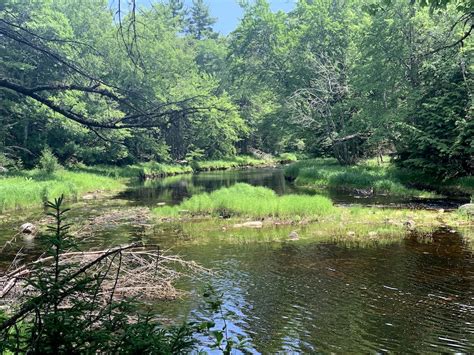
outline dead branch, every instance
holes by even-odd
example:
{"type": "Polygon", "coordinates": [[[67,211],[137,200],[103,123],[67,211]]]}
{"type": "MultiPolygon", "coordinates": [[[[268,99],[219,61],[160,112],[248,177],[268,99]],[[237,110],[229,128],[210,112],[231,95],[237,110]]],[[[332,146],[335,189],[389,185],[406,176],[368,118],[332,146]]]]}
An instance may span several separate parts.
{"type": "MultiPolygon", "coordinates": [[[[173,287],[173,283],[178,277],[187,274],[210,272],[195,263],[185,261],[176,256],[164,255],[156,245],[145,245],[141,243],[131,244],[103,250],[83,252],[67,252],[60,255],[60,264],[68,266],[69,270],[59,283],[62,288],[61,305],[66,308],[70,297],[77,297],[76,291],[69,284],[84,276],[105,275],[101,279],[99,291],[95,296],[101,304],[110,304],[110,299],[115,299],[127,297],[154,299],[169,299],[176,298],[180,293],[173,287]]],[[[50,268],[53,272],[54,256],[40,257],[35,261],[19,267],[0,278],[0,299],[9,306],[15,306],[22,300],[24,295],[31,291],[25,278],[31,278],[38,269],[43,273],[50,268]]],[[[34,310],[36,306],[46,300],[49,295],[45,294],[38,294],[33,301],[23,305],[18,312],[0,326],[0,331],[7,328],[34,310]]]]}

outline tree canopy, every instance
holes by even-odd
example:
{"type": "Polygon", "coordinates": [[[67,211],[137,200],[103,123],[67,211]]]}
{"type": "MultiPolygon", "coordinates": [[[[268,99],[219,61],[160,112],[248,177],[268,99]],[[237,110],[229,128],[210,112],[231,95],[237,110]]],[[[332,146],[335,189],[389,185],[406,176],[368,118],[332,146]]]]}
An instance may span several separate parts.
{"type": "Polygon", "coordinates": [[[437,1],[299,0],[291,12],[273,12],[267,0],[240,3],[245,13],[236,29],[226,37],[213,30],[214,21],[204,0],[194,0],[189,8],[182,0],[157,1],[148,7],[131,3],[86,0],[78,2],[71,0],[27,2],[7,0],[1,4],[0,32],[2,47],[0,74],[1,109],[0,124],[0,152],[3,157],[32,167],[48,145],[63,162],[123,164],[140,161],[169,161],[197,157],[224,157],[255,148],[271,153],[295,151],[317,156],[334,156],[343,164],[353,164],[360,158],[390,153],[401,165],[447,177],[472,174],[474,167],[472,108],[472,46],[473,8],[469,1],[437,1]]]}

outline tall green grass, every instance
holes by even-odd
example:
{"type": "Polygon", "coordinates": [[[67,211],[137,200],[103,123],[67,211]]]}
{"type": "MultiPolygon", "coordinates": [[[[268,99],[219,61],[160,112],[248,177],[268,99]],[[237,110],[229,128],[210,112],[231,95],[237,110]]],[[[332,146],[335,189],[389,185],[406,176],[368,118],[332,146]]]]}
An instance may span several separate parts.
{"type": "Polygon", "coordinates": [[[124,166],[115,166],[97,165],[93,166],[77,165],[71,169],[75,171],[85,172],[108,177],[119,178],[133,178],[156,177],[160,177],[171,176],[181,174],[192,173],[193,171],[192,167],[188,165],[168,164],[153,162],[146,162],[124,166]]]}
{"type": "Polygon", "coordinates": [[[170,207],[168,206],[156,208],[154,211],[160,216],[178,216],[182,212],[193,215],[234,216],[239,216],[257,218],[267,217],[292,218],[311,216],[313,217],[327,215],[336,211],[330,199],[322,196],[289,195],[281,196],[276,195],[274,191],[263,187],[256,187],[246,184],[240,183],[228,188],[224,188],[213,192],[196,195],[185,201],[178,206],[170,207]]]}
{"type": "Polygon", "coordinates": [[[312,159],[310,160],[300,161],[290,165],[285,170],[285,176],[290,179],[295,180],[297,185],[319,188],[341,189],[345,190],[350,189],[362,189],[367,190],[375,194],[386,194],[400,196],[412,196],[431,197],[436,195],[436,194],[409,186],[409,179],[403,176],[404,172],[397,169],[390,163],[377,164],[375,160],[367,160],[355,166],[342,166],[334,159],[312,159]]]}
{"type": "Polygon", "coordinates": [[[115,179],[90,173],[62,170],[58,171],[53,174],[43,174],[37,170],[22,172],[12,176],[0,177],[0,211],[4,211],[18,208],[40,206],[46,201],[64,194],[65,197],[74,199],[86,192],[96,190],[117,190],[124,187],[124,182],[115,179]]]}

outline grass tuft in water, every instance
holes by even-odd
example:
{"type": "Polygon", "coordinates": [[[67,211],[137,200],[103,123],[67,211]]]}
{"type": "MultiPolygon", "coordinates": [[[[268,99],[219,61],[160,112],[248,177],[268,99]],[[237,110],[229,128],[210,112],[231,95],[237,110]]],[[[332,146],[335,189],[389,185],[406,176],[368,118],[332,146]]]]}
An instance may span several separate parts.
{"type": "Polygon", "coordinates": [[[335,212],[336,208],[332,204],[331,200],[322,196],[291,195],[277,196],[273,190],[263,187],[256,187],[246,184],[240,183],[228,188],[224,188],[213,192],[196,195],[185,201],[178,206],[156,208],[155,211],[159,216],[168,217],[173,217],[178,216],[184,212],[184,214],[221,216],[225,217],[236,216],[259,218],[267,217],[290,218],[300,218],[309,216],[313,217],[327,215],[335,212]]]}

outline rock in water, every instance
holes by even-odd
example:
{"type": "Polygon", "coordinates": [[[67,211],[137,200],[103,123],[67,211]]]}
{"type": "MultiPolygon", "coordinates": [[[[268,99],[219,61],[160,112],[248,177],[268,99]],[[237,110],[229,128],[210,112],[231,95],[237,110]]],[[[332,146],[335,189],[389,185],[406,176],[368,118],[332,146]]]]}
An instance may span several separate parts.
{"type": "Polygon", "coordinates": [[[404,222],[404,226],[405,226],[407,230],[412,231],[414,231],[416,228],[416,223],[412,220],[411,219],[404,222]]]}
{"type": "Polygon", "coordinates": [[[240,224],[236,224],[232,227],[237,228],[245,227],[250,228],[256,228],[258,229],[263,227],[263,223],[260,221],[251,221],[249,222],[245,222],[240,224]]]}
{"type": "Polygon", "coordinates": [[[468,203],[470,204],[465,204],[459,207],[459,211],[468,215],[473,216],[474,214],[474,203],[468,203]]]}
{"type": "Polygon", "coordinates": [[[25,223],[20,226],[20,233],[31,235],[33,236],[37,234],[37,228],[34,224],[30,223],[25,223]]]}
{"type": "Polygon", "coordinates": [[[293,231],[288,235],[289,239],[294,240],[298,240],[299,238],[299,236],[297,232],[295,231],[293,231]]]}

